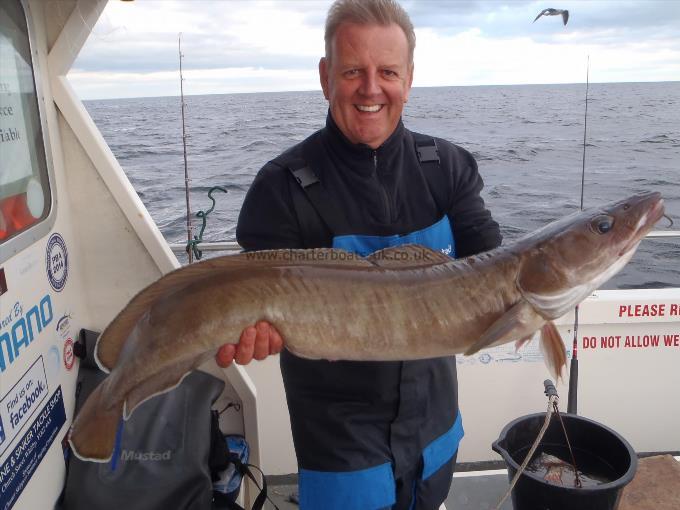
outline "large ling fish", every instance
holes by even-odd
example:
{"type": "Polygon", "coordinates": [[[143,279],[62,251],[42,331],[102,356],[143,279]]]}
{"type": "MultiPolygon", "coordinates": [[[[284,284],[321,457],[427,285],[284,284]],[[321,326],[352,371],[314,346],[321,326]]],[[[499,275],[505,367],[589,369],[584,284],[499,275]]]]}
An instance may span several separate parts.
{"type": "Polygon", "coordinates": [[[334,249],[265,251],[213,258],[169,273],[137,294],[100,335],[96,348],[96,360],[109,376],[89,397],[73,423],[69,439],[77,457],[104,462],[112,455],[117,427],[122,415],[126,420],[140,403],[179,384],[184,376],[211,357],[223,343],[235,342],[243,329],[261,319],[271,322],[281,334],[286,348],[298,356],[317,359],[372,360],[409,360],[473,352],[514,340],[527,341],[538,329],[548,365],[558,374],[566,363],[565,346],[552,321],[566,313],[625,265],[644,236],[663,215],[663,201],[658,193],[648,193],[565,217],[509,245],[475,256],[457,260],[416,245],[387,249],[364,258],[334,249]]]}

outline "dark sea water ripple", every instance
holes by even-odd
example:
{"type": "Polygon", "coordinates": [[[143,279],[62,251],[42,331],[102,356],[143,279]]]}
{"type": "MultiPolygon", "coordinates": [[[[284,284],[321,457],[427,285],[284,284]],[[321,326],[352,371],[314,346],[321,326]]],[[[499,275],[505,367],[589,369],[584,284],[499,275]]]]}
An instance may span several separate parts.
{"type": "MultiPolygon", "coordinates": [[[[519,86],[413,88],[403,119],[409,129],[443,137],[473,152],[486,185],[482,196],[501,226],[506,242],[580,208],[585,85],[531,85],[519,86]]],[[[323,126],[328,106],[320,91],[196,96],[186,97],[187,146],[193,211],[210,208],[207,191],[216,184],[225,187],[229,194],[216,193],[217,207],[210,217],[205,236],[207,240],[233,240],[235,224],[245,193],[261,165],[323,126]]],[[[661,83],[591,84],[589,93],[584,204],[589,207],[647,190],[661,191],[669,214],[680,225],[680,82],[661,83]]],[[[85,105],[168,242],[186,241],[183,157],[180,102],[176,97],[87,101],[85,105]]],[[[680,286],[680,239],[646,239],[629,265],[603,288],[655,288],[680,286]]]]}

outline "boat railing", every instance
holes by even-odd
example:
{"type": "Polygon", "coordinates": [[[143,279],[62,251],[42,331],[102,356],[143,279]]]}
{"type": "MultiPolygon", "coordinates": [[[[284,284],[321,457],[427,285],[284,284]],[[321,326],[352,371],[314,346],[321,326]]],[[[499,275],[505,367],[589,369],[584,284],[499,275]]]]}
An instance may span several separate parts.
{"type": "MultiPolygon", "coordinates": [[[[197,246],[201,251],[210,252],[232,252],[236,253],[242,251],[242,247],[235,241],[222,241],[218,242],[202,242],[197,246]]],[[[170,243],[169,245],[172,251],[177,254],[186,252],[187,243],[170,243]]]]}
{"type": "MultiPolygon", "coordinates": [[[[220,242],[203,242],[198,246],[200,250],[208,252],[217,252],[236,253],[242,250],[241,246],[235,241],[224,241],[220,242]]],[[[653,231],[647,234],[646,238],[680,238],[680,230],[669,230],[665,231],[653,231]]],[[[169,246],[174,253],[184,253],[186,250],[186,244],[180,243],[170,243],[169,246]]]]}

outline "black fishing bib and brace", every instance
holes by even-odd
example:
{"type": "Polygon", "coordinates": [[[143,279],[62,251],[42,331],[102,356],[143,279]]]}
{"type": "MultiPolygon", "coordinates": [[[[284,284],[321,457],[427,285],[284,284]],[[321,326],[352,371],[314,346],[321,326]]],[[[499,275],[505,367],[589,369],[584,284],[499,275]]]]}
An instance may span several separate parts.
{"type": "MultiPolygon", "coordinates": [[[[336,247],[366,255],[377,250],[406,243],[418,243],[454,256],[470,256],[500,245],[500,231],[480,196],[483,184],[472,154],[446,141],[412,133],[399,122],[394,132],[376,149],[350,142],[328,114],[326,126],[263,166],[247,192],[237,225],[236,238],[246,251],[273,249],[336,247]]],[[[437,510],[448,494],[458,445],[463,432],[458,410],[456,358],[448,357],[400,362],[306,360],[283,350],[280,361],[298,464],[301,510],[437,510]]]]}
{"type": "MultiPolygon", "coordinates": [[[[299,465],[300,506],[302,510],[375,510],[384,508],[429,510],[438,508],[448,494],[458,446],[463,434],[461,418],[457,411],[455,358],[397,362],[336,362],[302,360],[284,350],[281,361],[299,465]],[[431,390],[434,385],[452,389],[438,395],[431,390]]],[[[420,244],[455,257],[455,245],[450,222],[441,205],[444,201],[439,154],[435,139],[414,133],[416,154],[430,192],[441,213],[441,218],[430,226],[415,231],[385,236],[352,234],[343,210],[324,187],[314,170],[300,157],[283,163],[299,185],[291,188],[294,207],[307,247],[323,246],[327,230],[333,233],[332,246],[364,256],[381,249],[408,244],[420,244]]]]}

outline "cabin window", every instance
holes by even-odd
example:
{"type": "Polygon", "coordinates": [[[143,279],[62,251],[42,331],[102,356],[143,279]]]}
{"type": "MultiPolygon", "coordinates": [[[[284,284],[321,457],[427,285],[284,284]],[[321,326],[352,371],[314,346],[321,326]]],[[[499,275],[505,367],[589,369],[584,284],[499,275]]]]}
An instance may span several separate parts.
{"type": "MultiPolygon", "coordinates": [[[[29,37],[27,18],[20,0],[5,0],[0,3],[0,238],[0,245],[6,248],[12,240],[22,237],[22,233],[29,231],[48,217],[51,207],[51,196],[48,178],[48,170],[41,118],[29,37]]],[[[9,250],[3,249],[0,261],[10,256],[9,250]]],[[[21,248],[15,246],[12,253],[21,248]]]]}

